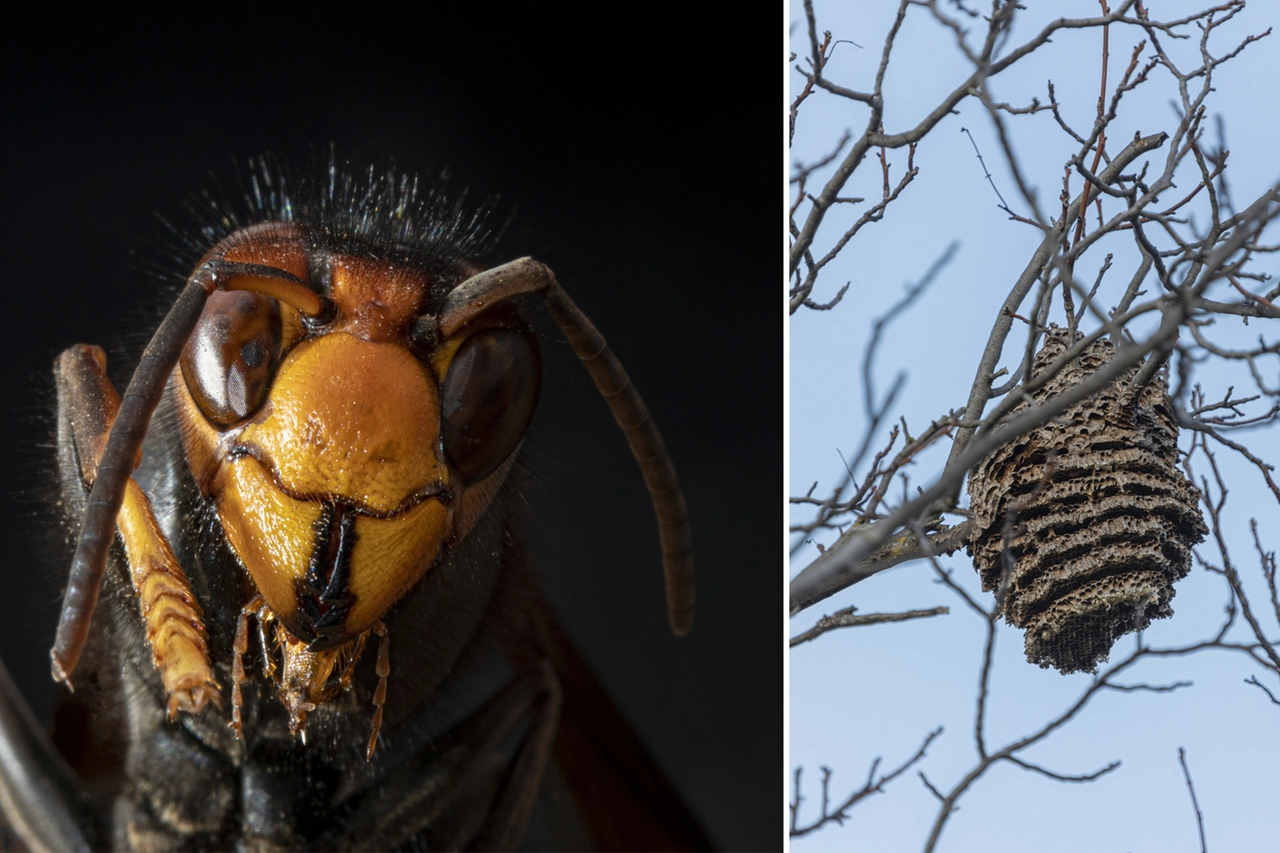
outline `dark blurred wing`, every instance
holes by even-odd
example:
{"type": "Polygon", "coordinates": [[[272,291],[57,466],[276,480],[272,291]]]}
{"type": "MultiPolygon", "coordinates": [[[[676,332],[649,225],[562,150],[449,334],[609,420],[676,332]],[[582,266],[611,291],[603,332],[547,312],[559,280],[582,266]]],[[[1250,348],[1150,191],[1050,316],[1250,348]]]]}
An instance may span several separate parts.
{"type": "Polygon", "coordinates": [[[92,819],[74,776],[39,725],[5,667],[0,662],[0,806],[6,826],[0,827],[0,845],[7,849],[67,851],[91,849],[85,837],[92,834],[92,819]]]}
{"type": "Polygon", "coordinates": [[[563,708],[554,753],[558,770],[573,797],[589,838],[600,851],[706,851],[714,847],[681,797],[589,669],[585,661],[553,618],[546,618],[542,632],[546,653],[559,677],[563,692],[563,708]]]}

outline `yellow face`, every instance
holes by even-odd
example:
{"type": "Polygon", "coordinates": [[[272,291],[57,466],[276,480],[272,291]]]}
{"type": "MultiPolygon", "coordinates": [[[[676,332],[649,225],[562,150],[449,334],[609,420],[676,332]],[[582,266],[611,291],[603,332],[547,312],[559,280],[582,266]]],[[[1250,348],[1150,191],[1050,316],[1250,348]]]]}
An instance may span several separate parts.
{"type": "MultiPolygon", "coordinates": [[[[510,328],[510,315],[470,325],[425,351],[409,334],[430,291],[430,278],[418,269],[366,258],[331,254],[324,257],[332,314],[321,327],[305,327],[295,310],[258,293],[213,293],[181,362],[175,390],[188,460],[203,494],[213,499],[228,542],[272,612],[294,638],[316,652],[333,649],[363,634],[421,579],[447,547],[464,537],[504,478],[537,399],[537,346],[526,331],[510,328]],[[515,365],[496,381],[490,374],[515,365]]],[[[306,280],[310,259],[297,232],[281,230],[228,250],[226,260],[269,265],[306,280]]]]}
{"type": "Polygon", "coordinates": [[[439,393],[434,381],[406,349],[336,333],[301,343],[284,360],[263,409],[264,418],[247,423],[230,449],[223,488],[217,496],[218,512],[228,539],[271,608],[296,637],[309,641],[324,636],[332,642],[363,632],[415,583],[435,559],[448,528],[452,502],[448,490],[449,472],[439,456],[439,393]]]}

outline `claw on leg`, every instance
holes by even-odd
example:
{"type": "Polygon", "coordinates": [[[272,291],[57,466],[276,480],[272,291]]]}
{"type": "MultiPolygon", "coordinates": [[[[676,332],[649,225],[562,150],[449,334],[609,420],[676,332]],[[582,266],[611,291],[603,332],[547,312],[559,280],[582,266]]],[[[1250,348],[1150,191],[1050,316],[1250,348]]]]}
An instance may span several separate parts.
{"type": "Polygon", "coordinates": [[[366,760],[371,761],[377,742],[382,722],[383,706],[385,702],[387,689],[387,678],[390,672],[389,661],[389,638],[387,629],[380,619],[373,625],[372,630],[379,638],[379,645],[376,666],[376,673],[378,677],[378,683],[373,698],[374,710],[371,733],[367,749],[366,760]]]}
{"type": "Polygon", "coordinates": [[[238,618],[233,649],[231,726],[235,731],[237,739],[242,738],[242,684],[245,679],[243,659],[248,647],[248,620],[251,615],[256,615],[263,604],[262,596],[257,596],[242,609],[238,618]]]}
{"type": "Polygon", "coordinates": [[[178,712],[197,713],[209,704],[222,708],[219,686],[212,676],[201,608],[194,598],[184,573],[161,531],[149,501],[137,483],[130,479],[117,523],[126,551],[132,581],[146,629],[153,660],[161,676],[167,698],[168,719],[173,722],[178,712]]]}

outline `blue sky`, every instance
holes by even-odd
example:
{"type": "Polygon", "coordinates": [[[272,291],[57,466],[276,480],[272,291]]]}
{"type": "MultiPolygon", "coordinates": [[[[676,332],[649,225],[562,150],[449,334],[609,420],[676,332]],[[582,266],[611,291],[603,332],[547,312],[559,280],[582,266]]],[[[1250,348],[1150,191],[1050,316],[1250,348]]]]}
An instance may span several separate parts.
{"type": "MultiPolygon", "coordinates": [[[[843,472],[837,450],[849,455],[863,436],[861,358],[872,323],[956,240],[960,250],[925,296],[890,326],[875,369],[880,394],[900,371],[908,378],[894,410],[915,431],[963,402],[1000,303],[1041,237],[1001,212],[962,127],[970,129],[1002,194],[1016,212],[1026,209],[1002,160],[993,124],[975,100],[967,100],[923,141],[914,159],[921,173],[881,221],[865,228],[825,272],[812,298],[825,302],[848,280],[849,294],[832,312],[800,311],[789,320],[789,493],[825,495],[843,472]]],[[[1279,708],[1243,679],[1255,674],[1274,690],[1279,686],[1243,655],[1211,652],[1188,658],[1143,662],[1125,682],[1192,681],[1194,686],[1168,694],[1104,693],[1062,730],[1023,756],[1063,774],[1089,773],[1119,759],[1120,769],[1090,784],[1060,784],[1008,764],[998,765],[959,802],[938,850],[1135,851],[1199,850],[1196,823],[1177,755],[1185,746],[1211,850],[1272,850],[1280,775],[1279,708]]],[[[949,605],[950,616],[841,630],[794,649],[790,657],[790,769],[804,766],[805,822],[815,816],[821,765],[833,769],[833,800],[861,786],[875,757],[891,768],[912,755],[930,729],[945,727],[923,763],[853,810],[848,821],[792,843],[793,851],[922,849],[938,807],[914,771],[919,768],[937,787],[947,789],[974,765],[973,717],[985,625],[919,561],[884,572],[796,616],[789,628],[796,635],[822,615],[853,604],[866,613],[949,605]]],[[[1217,71],[1208,110],[1225,122],[1232,196],[1242,208],[1280,178],[1275,152],[1280,108],[1280,34],[1263,40],[1217,71]]],[[[916,7],[903,27],[886,82],[886,131],[900,131],[916,124],[969,70],[950,33],[916,7]]],[[[1021,632],[1003,624],[997,642],[987,738],[996,747],[1031,732],[1072,704],[1091,677],[1038,669],[1023,658],[1021,632]]],[[[1053,80],[1066,120],[1087,133],[1097,104],[1101,32],[1068,32],[990,83],[994,99],[1020,105],[1046,96],[1046,81],[1053,80]]],[[[1267,599],[1248,525],[1256,517],[1266,548],[1280,549],[1280,508],[1256,470],[1220,452],[1230,492],[1224,519],[1229,546],[1255,604],[1267,599]]],[[[869,89],[895,5],[816,2],[819,27],[861,45],[840,44],[826,72],[829,80],[869,89]]],[[[1157,622],[1143,635],[1150,646],[1171,646],[1208,637],[1220,623],[1228,592],[1222,579],[1197,567],[1176,588],[1173,618],[1157,622]]],[[[1064,164],[1077,148],[1047,113],[1010,119],[1015,151],[1045,210],[1056,208],[1064,164]]],[[[861,132],[866,109],[828,96],[812,98],[802,106],[790,159],[811,162],[827,154],[844,129],[861,132]]],[[[1149,83],[1126,98],[1110,134],[1113,154],[1131,137],[1175,128],[1173,78],[1157,69],[1149,83]]],[[[1108,238],[1080,261],[1076,275],[1091,283],[1107,251],[1116,259],[1098,297],[1102,306],[1114,305],[1137,263],[1129,240],[1108,238]]],[[[1222,54],[1243,37],[1280,23],[1280,7],[1257,4],[1224,27],[1211,45],[1222,54]]],[[[1277,321],[1223,321],[1213,331],[1214,340],[1239,348],[1280,337],[1277,321]]],[[[1141,34],[1130,27],[1112,26],[1110,74],[1114,86],[1141,34]]],[[[1199,376],[1210,398],[1252,386],[1240,372],[1208,366],[1199,376]]],[[[989,603],[963,550],[941,561],[972,594],[989,603]]],[[[1264,457],[1280,458],[1277,430],[1265,427],[1234,435],[1264,457]]],[[[879,198],[881,172],[869,159],[843,194],[879,198]]],[[[912,484],[926,485],[941,471],[946,444],[922,456],[909,472],[912,484]]],[[[863,207],[833,212],[814,245],[824,250],[863,207]]],[[[1200,8],[1199,3],[1149,1],[1152,17],[1170,19],[1200,8]]],[[[1097,15],[1098,4],[1081,0],[1051,4],[1053,13],[1072,17],[1097,15]]],[[[1015,30],[1013,43],[1025,41],[1048,18],[1033,8],[1015,30]]],[[[794,50],[807,54],[802,6],[792,6],[794,50]]],[[[792,576],[817,555],[806,545],[790,560],[792,576]]],[[[1002,365],[1019,358],[1024,339],[1015,328],[1002,365]]],[[[905,168],[906,151],[889,152],[893,184],[905,168]]],[[[1195,42],[1166,42],[1177,58],[1191,60],[1195,42]]],[[[1169,200],[1181,198],[1199,179],[1187,170],[1169,200]]],[[[1267,382],[1280,385],[1274,358],[1265,366],[1267,382]]],[[[1112,651],[1115,660],[1134,646],[1127,636],[1112,651]]],[[[793,95],[803,80],[793,71],[788,77],[793,95]]],[[[804,508],[791,516],[796,523],[812,517],[804,508]]]]}

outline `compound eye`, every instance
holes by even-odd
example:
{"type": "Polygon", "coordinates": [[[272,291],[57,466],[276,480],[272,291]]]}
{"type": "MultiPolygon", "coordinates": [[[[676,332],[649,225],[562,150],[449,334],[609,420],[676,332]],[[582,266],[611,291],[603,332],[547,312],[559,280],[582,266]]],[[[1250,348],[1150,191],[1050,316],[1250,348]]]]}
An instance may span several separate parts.
{"type": "Polygon", "coordinates": [[[449,460],[467,484],[475,484],[497,469],[521,441],[534,413],[540,390],[541,373],[540,350],[532,334],[508,329],[492,329],[479,331],[463,343],[451,363],[441,389],[443,447],[449,460]]]}
{"type": "Polygon", "coordinates": [[[250,417],[263,403],[280,356],[281,340],[281,320],[279,304],[275,299],[258,293],[242,291],[215,291],[209,297],[201,317],[181,357],[182,370],[189,390],[205,417],[216,425],[226,427],[250,417]]]}

